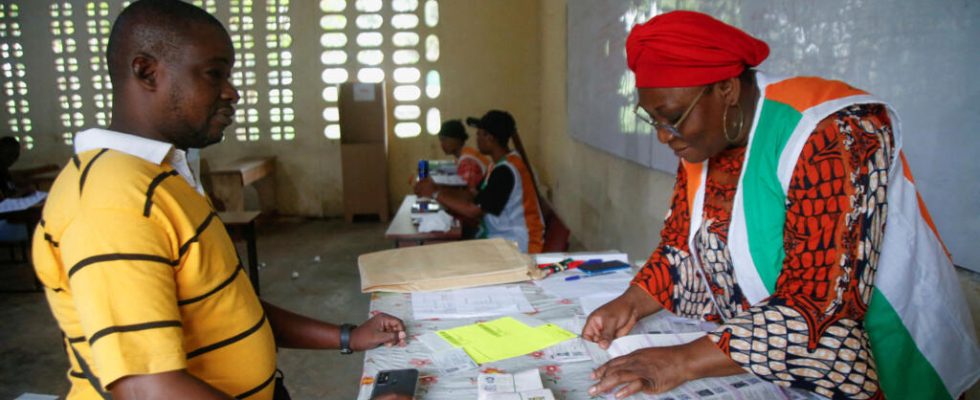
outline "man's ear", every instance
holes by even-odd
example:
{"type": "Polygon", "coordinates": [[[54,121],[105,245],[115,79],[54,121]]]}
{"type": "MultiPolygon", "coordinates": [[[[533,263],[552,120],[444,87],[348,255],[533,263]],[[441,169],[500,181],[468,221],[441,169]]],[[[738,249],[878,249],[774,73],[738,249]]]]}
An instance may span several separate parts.
{"type": "Polygon", "coordinates": [[[157,79],[160,72],[160,65],[156,58],[151,55],[144,53],[138,53],[133,59],[131,63],[131,72],[134,80],[142,87],[150,91],[155,91],[157,86],[157,79]]]}
{"type": "Polygon", "coordinates": [[[726,105],[733,106],[738,103],[741,89],[741,82],[738,76],[719,81],[715,85],[715,89],[726,105]]]}

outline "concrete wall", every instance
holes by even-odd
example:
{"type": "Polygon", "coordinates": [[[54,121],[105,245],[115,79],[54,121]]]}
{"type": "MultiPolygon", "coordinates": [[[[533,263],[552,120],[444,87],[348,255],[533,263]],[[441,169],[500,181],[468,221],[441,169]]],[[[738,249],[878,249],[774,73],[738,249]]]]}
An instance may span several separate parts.
{"type": "MultiPolygon", "coordinates": [[[[441,55],[437,67],[442,75],[442,93],[435,103],[442,111],[443,118],[477,117],[492,107],[512,111],[533,155],[537,149],[539,125],[538,88],[540,69],[535,65],[539,57],[538,2],[518,0],[452,0],[439,2],[440,20],[434,31],[440,37],[441,55]]],[[[280,213],[309,216],[336,216],[342,214],[342,192],[339,142],[323,137],[321,69],[317,1],[293,2],[291,11],[294,61],[292,65],[296,136],[294,141],[276,142],[266,139],[256,142],[240,142],[233,138],[233,126],[226,130],[226,140],[201,152],[212,166],[250,155],[278,157],[277,197],[280,213]]],[[[55,162],[63,165],[70,155],[70,148],[61,142],[58,104],[47,2],[19,1],[21,12],[22,42],[27,60],[34,142],[34,149],[24,152],[18,167],[55,162]]],[[[419,158],[445,158],[435,137],[424,132],[420,137],[401,139],[389,133],[390,207],[396,207],[411,188],[407,183],[419,158]]],[[[70,0],[75,10],[75,29],[84,31],[85,0],[70,0]]],[[[86,127],[95,125],[90,93],[82,92],[86,102],[86,127]]],[[[89,55],[86,43],[79,42],[78,58],[82,68],[86,68],[89,55]]],[[[120,10],[119,2],[112,2],[111,21],[120,10]]],[[[0,125],[0,135],[11,134],[5,122],[0,125]]],[[[218,17],[224,19],[226,11],[221,6],[218,17]]],[[[83,87],[87,86],[87,74],[83,74],[83,87]]],[[[259,45],[256,56],[264,59],[259,45]]],[[[263,108],[263,121],[268,121],[263,108]]]]}
{"type": "Polygon", "coordinates": [[[566,93],[566,16],[564,0],[542,0],[540,4],[541,54],[541,125],[539,175],[542,184],[551,188],[552,201],[566,224],[570,227],[575,241],[588,250],[617,249],[627,252],[632,260],[645,260],[657,244],[673,186],[674,176],[656,171],[596,149],[573,139],[567,133],[566,99],[570,96],[587,96],[587,93],[566,93]]]}
{"type": "MultiPolygon", "coordinates": [[[[539,126],[538,82],[542,71],[536,64],[539,58],[538,2],[519,0],[452,0],[440,2],[441,47],[442,55],[439,66],[443,81],[443,91],[440,97],[443,120],[478,116],[491,109],[503,109],[512,113],[532,159],[538,150],[539,126]]],[[[415,172],[418,158],[450,158],[442,153],[436,137],[424,135],[413,140],[389,139],[389,157],[390,205],[397,207],[404,195],[413,189],[406,183],[415,172]]],[[[470,129],[469,145],[475,147],[475,131],[470,129]]]]}
{"type": "MultiPolygon", "coordinates": [[[[616,248],[629,252],[633,259],[644,259],[656,245],[674,177],[604,153],[568,137],[566,127],[566,97],[566,89],[565,0],[456,0],[440,2],[440,24],[436,31],[440,35],[441,55],[438,67],[442,75],[442,93],[437,103],[445,119],[478,116],[492,107],[512,111],[542,185],[546,187],[560,215],[573,232],[573,242],[588,249],[616,248]]],[[[204,150],[202,154],[213,165],[248,155],[274,155],[278,157],[277,198],[281,213],[310,216],[336,216],[342,214],[342,196],[339,143],[323,138],[322,108],[317,18],[318,12],[292,12],[295,60],[293,65],[297,137],[291,142],[240,142],[230,137],[220,144],[204,150]]],[[[28,77],[36,149],[24,153],[20,167],[50,162],[65,163],[71,150],[60,142],[57,98],[46,3],[22,2],[25,55],[30,58],[28,77]]],[[[396,207],[411,188],[407,183],[419,158],[444,158],[435,137],[425,134],[417,138],[402,139],[389,135],[390,206],[396,207]]],[[[72,0],[78,10],[84,9],[84,1],[72,0]]],[[[8,134],[6,124],[1,125],[0,134],[8,134]]],[[[89,117],[85,126],[94,125],[94,119],[89,117]]]]}

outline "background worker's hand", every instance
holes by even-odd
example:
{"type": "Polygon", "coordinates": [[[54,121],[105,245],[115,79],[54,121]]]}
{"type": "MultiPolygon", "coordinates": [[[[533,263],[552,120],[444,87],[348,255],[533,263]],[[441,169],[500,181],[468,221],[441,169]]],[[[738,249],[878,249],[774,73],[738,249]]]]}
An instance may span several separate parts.
{"type": "Polygon", "coordinates": [[[436,190],[436,185],[430,176],[416,183],[414,190],[415,190],[415,194],[421,197],[431,197],[436,190]]]}
{"type": "Polygon", "coordinates": [[[581,337],[597,344],[603,349],[608,349],[611,341],[629,333],[638,320],[657,311],[661,308],[659,304],[641,288],[631,285],[622,295],[597,309],[590,314],[583,329],[581,337]]]}
{"type": "Polygon", "coordinates": [[[363,323],[352,331],[350,344],[352,350],[361,351],[371,349],[383,345],[390,347],[391,345],[405,346],[407,337],[403,323],[400,319],[385,313],[379,313],[363,323]]]}

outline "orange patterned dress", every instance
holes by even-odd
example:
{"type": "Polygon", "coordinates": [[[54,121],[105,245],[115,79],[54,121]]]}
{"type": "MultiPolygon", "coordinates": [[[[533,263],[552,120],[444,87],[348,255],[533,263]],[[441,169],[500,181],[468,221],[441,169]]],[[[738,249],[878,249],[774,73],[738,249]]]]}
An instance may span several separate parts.
{"type": "Polygon", "coordinates": [[[842,109],[821,121],[807,140],[794,170],[786,198],[786,219],[782,244],[786,255],[773,295],[756,304],[749,304],[740,288],[727,247],[731,212],[746,151],[745,147],[729,149],[709,160],[705,193],[703,222],[694,236],[694,257],[687,241],[690,226],[685,169],[679,168],[670,210],[661,235],[661,242],[633,281],[668,310],[678,315],[717,322],[720,326],[708,335],[724,353],[751,373],[782,386],[800,388],[834,398],[883,398],[863,321],[874,284],[879,248],[885,223],[886,203],[869,206],[868,198],[886,190],[888,166],[876,161],[892,155],[891,123],[884,105],[859,105],[842,109]],[[847,377],[844,391],[836,374],[847,377]]]}

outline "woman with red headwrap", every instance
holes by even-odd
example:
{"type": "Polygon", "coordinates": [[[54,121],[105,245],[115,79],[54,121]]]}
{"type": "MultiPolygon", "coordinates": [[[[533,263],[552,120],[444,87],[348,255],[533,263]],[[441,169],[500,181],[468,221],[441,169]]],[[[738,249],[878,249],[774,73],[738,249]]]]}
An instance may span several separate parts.
{"type": "Polygon", "coordinates": [[[768,381],[834,398],[880,398],[884,397],[943,398],[956,397],[978,379],[980,358],[968,313],[949,259],[920,202],[900,152],[901,140],[894,111],[879,99],[841,82],[809,77],[772,78],[754,70],[770,53],[767,44],[711,17],[697,12],[677,11],[657,16],[632,30],[626,42],[628,65],[635,73],[639,97],[636,116],[655,127],[658,139],[681,159],[671,205],[657,248],[624,294],[590,314],[581,336],[606,348],[614,338],[627,334],[640,318],[665,309],[677,315],[716,322],[717,328],[701,339],[679,346],[645,349],[614,359],[595,370],[592,395],[617,389],[617,398],[640,392],[663,392],[692,379],[750,372],[768,381]]]}

